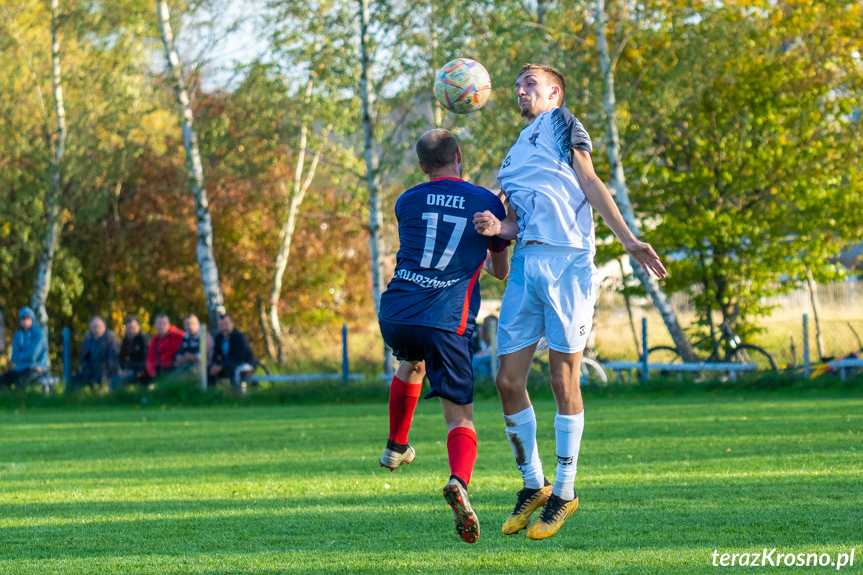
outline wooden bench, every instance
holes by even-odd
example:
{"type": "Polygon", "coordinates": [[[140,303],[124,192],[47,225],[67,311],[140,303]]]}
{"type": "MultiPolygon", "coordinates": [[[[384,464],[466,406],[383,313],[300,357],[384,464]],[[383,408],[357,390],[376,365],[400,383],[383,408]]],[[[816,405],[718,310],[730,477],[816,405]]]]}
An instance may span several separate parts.
{"type": "MultiPolygon", "coordinates": [[[[698,362],[689,362],[687,363],[648,363],[647,367],[648,371],[662,371],[679,373],[712,372],[727,372],[732,380],[736,380],[738,373],[745,372],[758,371],[758,365],[753,363],[743,363],[721,362],[712,363],[698,362]]],[[[643,371],[645,363],[636,361],[621,361],[617,362],[604,362],[605,369],[614,371],[619,382],[622,378],[621,371],[643,371]]]]}

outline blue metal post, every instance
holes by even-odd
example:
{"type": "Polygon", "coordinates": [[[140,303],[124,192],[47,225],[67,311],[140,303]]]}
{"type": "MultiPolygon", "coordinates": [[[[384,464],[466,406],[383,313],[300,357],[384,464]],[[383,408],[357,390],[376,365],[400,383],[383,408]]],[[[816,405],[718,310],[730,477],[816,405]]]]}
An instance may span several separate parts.
{"type": "Polygon", "coordinates": [[[642,379],[645,383],[649,380],[648,355],[647,318],[643,316],[642,321],[642,379]]]}
{"type": "Polygon", "coordinates": [[[802,321],[803,319],[803,377],[808,380],[811,376],[810,349],[809,341],[808,314],[803,314],[802,321]]]}
{"type": "Polygon", "coordinates": [[[348,345],[348,328],[346,324],[343,324],[342,329],[342,377],[343,385],[347,385],[349,382],[349,368],[348,345]]]}
{"type": "Polygon", "coordinates": [[[68,328],[63,328],[62,334],[63,338],[62,352],[63,356],[63,373],[66,390],[69,386],[71,381],[71,330],[68,328]]]}

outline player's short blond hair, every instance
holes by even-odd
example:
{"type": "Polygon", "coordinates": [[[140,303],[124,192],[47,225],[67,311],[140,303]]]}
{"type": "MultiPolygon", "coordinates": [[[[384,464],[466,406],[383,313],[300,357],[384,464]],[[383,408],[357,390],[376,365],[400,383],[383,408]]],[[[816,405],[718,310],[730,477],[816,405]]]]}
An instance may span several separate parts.
{"type": "Polygon", "coordinates": [[[549,85],[560,87],[560,93],[558,101],[558,105],[562,106],[565,105],[565,94],[566,90],[564,77],[558,70],[550,66],[541,64],[535,64],[527,63],[518,71],[517,78],[530,71],[539,71],[543,73],[549,85]]]}

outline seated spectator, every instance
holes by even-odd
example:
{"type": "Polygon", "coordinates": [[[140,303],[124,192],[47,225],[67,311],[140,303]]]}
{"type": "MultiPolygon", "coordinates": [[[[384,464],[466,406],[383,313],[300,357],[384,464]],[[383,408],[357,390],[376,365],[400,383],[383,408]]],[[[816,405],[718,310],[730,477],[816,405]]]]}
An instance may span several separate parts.
{"type": "Polygon", "coordinates": [[[31,308],[25,306],[19,313],[19,322],[20,328],[13,337],[11,361],[14,365],[12,370],[0,376],[0,387],[9,387],[14,384],[25,384],[35,380],[48,371],[48,357],[46,343],[41,328],[36,324],[35,314],[31,308]]]}
{"type": "Polygon", "coordinates": [[[142,333],[140,323],[136,317],[130,316],[125,319],[125,335],[119,351],[119,370],[116,376],[111,380],[111,389],[116,389],[126,382],[139,383],[146,383],[149,379],[146,370],[146,366],[148,350],[148,337],[142,333]]]}
{"type": "Polygon", "coordinates": [[[474,377],[492,378],[492,355],[491,340],[492,332],[497,329],[498,320],[496,316],[490,315],[484,321],[475,331],[472,343],[473,345],[473,353],[472,362],[474,377]]]}
{"type": "MultiPolygon", "coordinates": [[[[190,314],[184,320],[185,334],[176,355],[174,364],[175,370],[183,372],[197,372],[201,361],[200,338],[200,321],[196,315],[190,314]]],[[[214,345],[214,338],[207,332],[206,341],[206,352],[207,366],[211,363],[214,345]]]]}
{"type": "Polygon", "coordinates": [[[184,335],[183,331],[171,325],[170,320],[165,313],[157,315],[155,322],[156,336],[151,339],[149,346],[146,370],[149,377],[155,378],[172,371],[175,356],[181,344],[184,335]]]}
{"type": "Polygon", "coordinates": [[[213,385],[218,378],[229,378],[236,384],[239,378],[239,372],[246,371],[254,371],[256,359],[245,335],[235,328],[232,318],[228,315],[223,315],[219,321],[220,332],[215,339],[213,362],[210,368],[210,385],[213,385]]]}
{"type": "Polygon", "coordinates": [[[80,359],[80,370],[73,378],[73,387],[79,387],[85,385],[101,384],[105,381],[109,381],[116,376],[119,369],[119,346],[116,336],[113,331],[107,329],[105,321],[99,315],[91,318],[90,331],[85,338],[82,347],[80,359]]]}

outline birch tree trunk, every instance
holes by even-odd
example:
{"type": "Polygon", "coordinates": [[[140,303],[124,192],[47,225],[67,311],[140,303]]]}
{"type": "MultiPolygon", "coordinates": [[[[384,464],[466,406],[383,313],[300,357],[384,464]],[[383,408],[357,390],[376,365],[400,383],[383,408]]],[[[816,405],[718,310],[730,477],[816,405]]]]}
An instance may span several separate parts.
{"type": "Polygon", "coordinates": [[[642,348],[639,341],[631,303],[629,295],[625,291],[626,274],[622,258],[618,258],[618,262],[621,270],[621,274],[624,290],[623,295],[628,316],[630,327],[634,342],[636,352],[639,353],[642,348]]]}
{"type": "Polygon", "coordinates": [[[186,153],[189,185],[194,198],[197,223],[197,243],[196,254],[207,304],[210,328],[215,333],[219,316],[225,312],[224,301],[220,286],[218,271],[213,250],[213,231],[196,132],[193,128],[194,118],[174,41],[167,0],[159,0],[157,6],[160,33],[162,38],[168,69],[177,98],[184,146],[186,153]]]}
{"type": "MultiPolygon", "coordinates": [[[[277,256],[273,287],[270,298],[270,322],[278,352],[278,363],[283,366],[286,360],[283,337],[278,313],[283,277],[288,261],[297,218],[301,204],[313,180],[320,157],[321,149],[316,150],[304,180],[303,176],[308,137],[308,122],[304,119],[300,128],[298,152],[290,196],[283,181],[279,183],[282,194],[288,201],[287,218],[280,231],[279,239],[280,243],[279,252],[277,256]]],[[[313,80],[309,80],[306,91],[306,105],[310,100],[313,80]]],[[[325,129],[324,138],[326,138],[329,128],[325,129]]]]}
{"type": "Polygon", "coordinates": [[[819,358],[826,358],[826,347],[821,326],[821,314],[820,305],[817,298],[817,285],[814,279],[811,269],[807,268],[807,274],[806,278],[815,325],[816,331],[816,341],[819,358]]]}
{"type": "MultiPolygon", "coordinates": [[[[596,9],[597,41],[604,86],[604,104],[607,120],[607,136],[608,140],[607,151],[611,173],[611,189],[624,220],[635,236],[641,238],[641,233],[633,212],[627,189],[620,153],[619,133],[616,124],[616,105],[613,64],[611,60],[607,38],[607,14],[605,10],[605,0],[598,0],[596,9]]],[[[659,311],[681,357],[688,362],[697,360],[690,343],[679,323],[670,302],[654,278],[639,265],[632,265],[633,271],[659,311]]]]}
{"type": "Polygon", "coordinates": [[[277,357],[277,353],[270,327],[268,323],[267,313],[263,298],[260,294],[257,294],[257,302],[259,317],[259,319],[264,337],[268,355],[272,361],[276,361],[277,357]]]}
{"type": "Polygon", "coordinates": [[[48,334],[48,317],[46,304],[50,289],[53,261],[61,230],[60,206],[62,193],[61,172],[67,134],[60,59],[59,16],[59,0],[51,0],[51,24],[52,46],[51,74],[55,108],[56,126],[51,144],[52,154],[49,166],[49,187],[45,204],[47,224],[42,253],[35,277],[31,304],[42,327],[46,345],[48,334]]]}
{"type": "MultiPolygon", "coordinates": [[[[362,108],[362,120],[364,139],[364,156],[366,168],[366,184],[368,192],[369,214],[369,226],[372,290],[376,314],[380,312],[380,298],[384,288],[383,249],[382,229],[383,225],[382,202],[379,187],[378,157],[374,147],[374,95],[371,91],[369,47],[369,31],[370,19],[369,0],[359,0],[361,26],[360,30],[361,68],[360,93],[362,108]]],[[[385,371],[389,373],[392,368],[389,349],[385,346],[383,361],[385,371]]]]}

